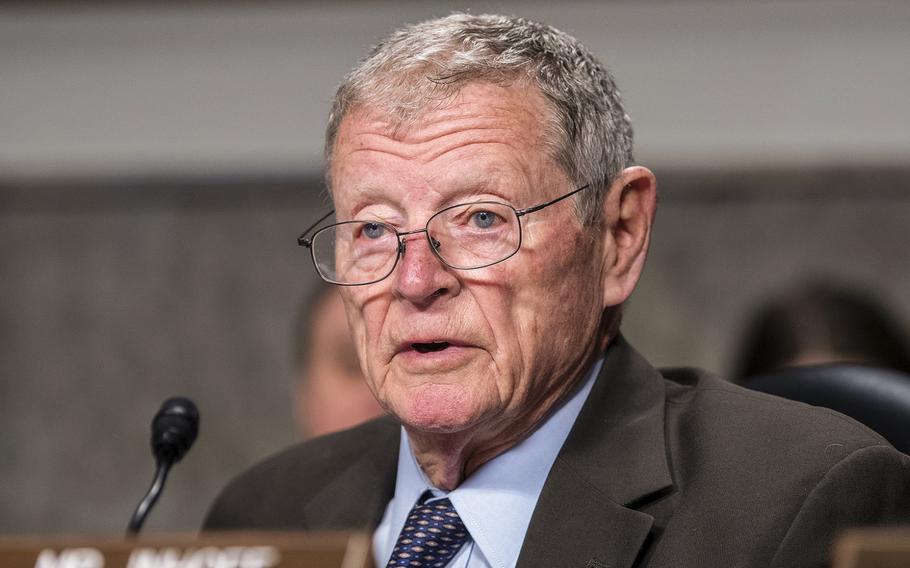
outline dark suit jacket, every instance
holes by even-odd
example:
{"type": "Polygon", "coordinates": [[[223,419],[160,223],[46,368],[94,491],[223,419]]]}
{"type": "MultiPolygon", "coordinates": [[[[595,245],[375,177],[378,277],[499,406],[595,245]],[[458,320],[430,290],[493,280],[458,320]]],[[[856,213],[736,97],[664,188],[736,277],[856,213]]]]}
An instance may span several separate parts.
{"type": "MultiPolygon", "coordinates": [[[[910,460],[864,426],[838,413],[748,391],[691,369],[656,371],[620,337],[609,346],[602,371],[547,479],[532,518],[518,562],[519,568],[736,567],[805,567],[825,564],[834,534],[847,525],[910,521],[910,460]]],[[[205,530],[246,529],[372,529],[377,525],[394,490],[400,427],[390,419],[380,419],[354,429],[298,445],[251,469],[228,486],[214,504],[205,523],[205,530]]]]}

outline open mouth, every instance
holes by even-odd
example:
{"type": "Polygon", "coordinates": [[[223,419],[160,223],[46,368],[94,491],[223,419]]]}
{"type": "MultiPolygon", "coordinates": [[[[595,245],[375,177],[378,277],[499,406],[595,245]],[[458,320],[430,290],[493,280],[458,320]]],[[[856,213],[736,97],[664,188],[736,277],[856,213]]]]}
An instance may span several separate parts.
{"type": "Polygon", "coordinates": [[[451,343],[443,341],[438,342],[420,343],[415,343],[411,344],[413,349],[420,353],[428,353],[441,351],[449,347],[451,343]]]}

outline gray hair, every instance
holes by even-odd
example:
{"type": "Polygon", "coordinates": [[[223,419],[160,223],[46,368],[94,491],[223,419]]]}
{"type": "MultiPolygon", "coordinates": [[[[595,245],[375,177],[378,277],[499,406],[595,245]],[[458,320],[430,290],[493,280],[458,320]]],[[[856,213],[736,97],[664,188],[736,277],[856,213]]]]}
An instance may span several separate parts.
{"type": "Polygon", "coordinates": [[[491,15],[452,14],[446,17],[408,26],[389,35],[345,79],[336,91],[326,133],[325,153],[327,186],[331,192],[331,163],[334,146],[341,122],[348,113],[362,105],[378,106],[404,124],[418,119],[422,109],[445,102],[469,81],[485,81],[505,85],[515,81],[526,81],[540,90],[548,104],[549,152],[577,188],[590,183],[594,188],[579,195],[578,214],[583,223],[592,224],[598,220],[605,192],[625,167],[633,163],[632,149],[633,137],[632,128],[613,78],[598,60],[574,38],[552,27],[519,18],[491,15]]]}

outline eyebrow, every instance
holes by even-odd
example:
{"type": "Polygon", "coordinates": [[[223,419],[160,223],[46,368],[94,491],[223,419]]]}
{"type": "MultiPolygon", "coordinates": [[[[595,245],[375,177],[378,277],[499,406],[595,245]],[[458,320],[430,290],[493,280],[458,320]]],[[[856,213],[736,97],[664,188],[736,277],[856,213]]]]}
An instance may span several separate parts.
{"type": "MultiPolygon", "coordinates": [[[[384,196],[384,190],[379,186],[372,184],[357,184],[350,187],[349,191],[353,193],[354,197],[351,210],[358,212],[368,206],[378,204],[387,204],[397,209],[397,205],[390,199],[384,196]]],[[[333,197],[333,205],[336,205],[336,219],[338,212],[337,204],[333,197]]],[[[355,219],[358,215],[354,212],[349,220],[355,219]]]]}
{"type": "MultiPolygon", "coordinates": [[[[498,166],[491,166],[458,180],[446,190],[447,196],[437,205],[437,209],[451,205],[471,202],[472,198],[484,193],[497,193],[497,198],[511,204],[511,200],[502,195],[501,191],[496,191],[505,185],[497,182],[501,179],[499,173],[504,169],[498,166]]],[[[369,182],[356,182],[348,186],[348,191],[355,196],[350,210],[358,212],[369,206],[376,205],[387,205],[397,210],[403,210],[398,200],[390,198],[387,194],[385,187],[369,182]]],[[[352,214],[351,219],[358,218],[359,214],[352,214]]]]}

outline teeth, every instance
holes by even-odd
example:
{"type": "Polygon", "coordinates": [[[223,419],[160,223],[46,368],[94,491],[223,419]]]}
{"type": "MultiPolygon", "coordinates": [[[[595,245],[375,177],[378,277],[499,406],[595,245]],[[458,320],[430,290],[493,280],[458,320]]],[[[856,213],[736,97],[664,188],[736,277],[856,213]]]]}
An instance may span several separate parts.
{"type": "Polygon", "coordinates": [[[412,344],[413,348],[420,353],[426,353],[440,351],[445,349],[449,346],[449,342],[433,342],[429,343],[416,343],[412,344]]]}

